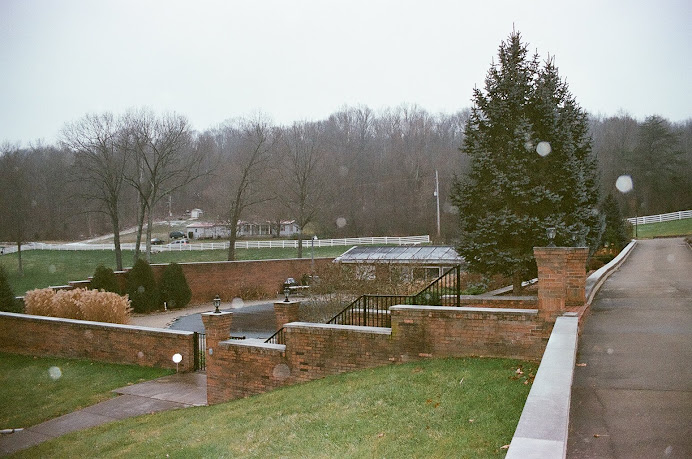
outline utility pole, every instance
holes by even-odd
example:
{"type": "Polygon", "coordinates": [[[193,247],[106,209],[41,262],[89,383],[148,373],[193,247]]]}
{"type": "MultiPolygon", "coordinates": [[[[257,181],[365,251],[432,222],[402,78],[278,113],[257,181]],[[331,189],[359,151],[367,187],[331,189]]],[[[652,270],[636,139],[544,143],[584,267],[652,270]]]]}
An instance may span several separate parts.
{"type": "Polygon", "coordinates": [[[441,238],[440,217],[440,209],[439,186],[439,181],[438,172],[436,168],[435,173],[435,189],[434,196],[436,197],[437,221],[437,236],[438,242],[441,238]]]}
{"type": "Polygon", "coordinates": [[[169,204],[168,202],[169,208],[169,218],[172,217],[172,197],[169,193],[169,204]]]}

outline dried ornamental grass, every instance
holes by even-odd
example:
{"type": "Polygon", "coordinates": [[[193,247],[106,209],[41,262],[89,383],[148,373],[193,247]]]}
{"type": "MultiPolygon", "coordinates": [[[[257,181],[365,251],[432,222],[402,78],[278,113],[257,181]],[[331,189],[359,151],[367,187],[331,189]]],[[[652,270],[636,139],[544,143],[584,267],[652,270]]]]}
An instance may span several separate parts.
{"type": "Polygon", "coordinates": [[[36,289],[26,292],[24,299],[25,305],[25,311],[27,314],[44,316],[55,316],[53,305],[53,299],[55,295],[55,291],[50,288],[46,288],[42,289],[36,289]]]}
{"type": "Polygon", "coordinates": [[[82,295],[82,289],[77,289],[73,290],[62,290],[57,292],[53,297],[52,301],[53,315],[57,317],[80,320],[85,320],[83,313],[79,305],[79,301],[82,295]]]}
{"type": "Polygon", "coordinates": [[[115,293],[94,290],[78,289],[55,292],[51,289],[39,289],[28,292],[25,297],[26,310],[28,314],[112,323],[129,324],[131,308],[129,298],[115,293]]]}

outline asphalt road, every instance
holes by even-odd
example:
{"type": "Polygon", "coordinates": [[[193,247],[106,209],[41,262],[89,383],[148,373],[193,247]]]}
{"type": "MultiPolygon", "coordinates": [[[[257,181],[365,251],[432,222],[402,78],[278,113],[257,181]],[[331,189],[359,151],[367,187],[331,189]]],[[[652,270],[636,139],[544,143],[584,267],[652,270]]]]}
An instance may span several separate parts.
{"type": "Polygon", "coordinates": [[[692,458],[692,252],[682,239],[641,240],[622,267],[610,277],[597,295],[580,338],[572,394],[567,458],[692,458]]]}
{"type": "MultiPolygon", "coordinates": [[[[232,311],[233,315],[231,326],[231,336],[236,337],[244,336],[247,338],[268,338],[276,331],[275,318],[273,307],[273,303],[266,303],[257,305],[226,309],[220,308],[224,311],[232,311]]],[[[192,331],[204,333],[205,329],[201,318],[201,314],[197,313],[177,318],[168,328],[178,330],[192,331]]]]}

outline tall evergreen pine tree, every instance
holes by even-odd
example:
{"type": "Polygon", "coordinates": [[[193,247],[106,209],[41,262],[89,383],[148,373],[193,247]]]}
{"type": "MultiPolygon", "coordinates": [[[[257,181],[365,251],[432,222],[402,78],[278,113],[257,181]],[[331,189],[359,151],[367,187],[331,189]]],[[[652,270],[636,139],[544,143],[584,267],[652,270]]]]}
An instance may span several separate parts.
{"type": "Polygon", "coordinates": [[[519,32],[513,32],[507,41],[500,44],[497,65],[492,65],[485,80],[485,90],[474,89],[472,113],[465,128],[465,140],[461,150],[471,158],[471,169],[467,177],[455,181],[451,198],[459,209],[461,234],[458,250],[465,258],[471,270],[489,275],[498,274],[512,276],[515,291],[520,288],[521,281],[536,273],[533,247],[547,244],[545,227],[557,227],[556,245],[596,245],[599,239],[600,220],[597,211],[598,198],[596,164],[592,156],[586,114],[577,104],[550,58],[540,67],[537,55],[529,57],[526,45],[522,44],[519,32]]]}

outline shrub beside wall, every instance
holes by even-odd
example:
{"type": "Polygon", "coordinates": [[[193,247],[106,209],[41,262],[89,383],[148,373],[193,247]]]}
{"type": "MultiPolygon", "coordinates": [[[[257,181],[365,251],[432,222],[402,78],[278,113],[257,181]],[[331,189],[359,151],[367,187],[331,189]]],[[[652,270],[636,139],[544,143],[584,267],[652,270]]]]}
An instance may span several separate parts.
{"type": "Polygon", "coordinates": [[[90,288],[94,290],[102,290],[108,292],[121,293],[120,285],[117,278],[112,269],[106,267],[100,264],[96,269],[90,284],[90,288]]]}
{"type": "Polygon", "coordinates": [[[51,288],[37,289],[27,292],[25,296],[25,302],[27,314],[71,319],[123,324],[129,323],[130,313],[130,303],[127,296],[123,297],[115,293],[84,289],[64,290],[56,292],[51,288]]]}
{"type": "Polygon", "coordinates": [[[157,310],[161,304],[159,290],[157,286],[151,266],[144,260],[138,259],[134,266],[127,276],[127,285],[126,290],[131,302],[134,312],[140,313],[144,313],[157,310]]]}
{"type": "Polygon", "coordinates": [[[161,301],[165,302],[168,308],[183,308],[189,303],[192,296],[191,290],[187,282],[184,274],[180,265],[176,263],[170,263],[164,270],[161,280],[160,285],[161,301]]]}
{"type": "Polygon", "coordinates": [[[14,312],[19,313],[24,311],[20,302],[16,300],[8,279],[7,274],[3,266],[0,266],[0,311],[14,312]]]}

